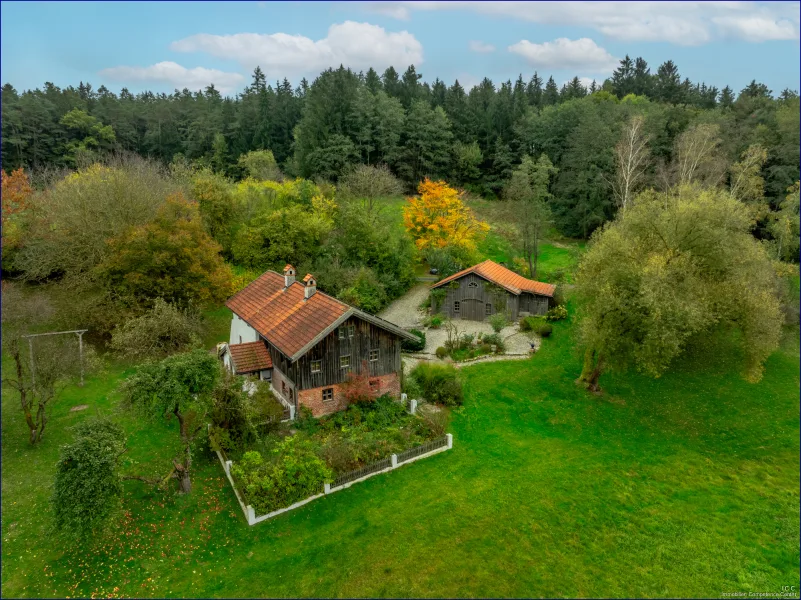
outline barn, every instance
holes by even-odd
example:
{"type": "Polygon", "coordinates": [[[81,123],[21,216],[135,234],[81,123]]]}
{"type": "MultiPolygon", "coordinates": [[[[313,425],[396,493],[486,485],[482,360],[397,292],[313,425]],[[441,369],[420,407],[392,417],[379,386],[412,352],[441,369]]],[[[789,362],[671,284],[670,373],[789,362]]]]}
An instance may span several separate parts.
{"type": "Polygon", "coordinates": [[[431,286],[431,299],[432,313],[440,313],[454,319],[482,321],[495,313],[505,313],[508,319],[515,321],[519,318],[531,315],[544,315],[553,304],[554,285],[525,278],[501,265],[490,260],[486,260],[443,279],[431,286]]]}

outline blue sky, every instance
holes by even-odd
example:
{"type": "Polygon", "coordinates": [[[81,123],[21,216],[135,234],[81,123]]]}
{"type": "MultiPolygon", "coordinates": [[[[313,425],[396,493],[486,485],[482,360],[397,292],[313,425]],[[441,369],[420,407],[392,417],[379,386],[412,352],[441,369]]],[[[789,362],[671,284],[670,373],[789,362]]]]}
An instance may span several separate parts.
{"type": "Polygon", "coordinates": [[[380,72],[391,64],[401,72],[413,62],[428,82],[439,76],[449,84],[458,78],[467,88],[488,75],[496,84],[522,73],[526,81],[535,70],[546,77],[552,74],[559,85],[574,76],[603,81],[625,54],[645,57],[654,72],[662,61],[673,59],[683,77],[721,87],[729,84],[737,91],[756,78],[777,93],[786,87],[799,90],[799,3],[729,2],[538,2],[117,2],[4,2],[0,3],[0,78],[20,90],[41,87],[46,80],[60,86],[77,85],[80,80],[118,90],[170,92],[176,88],[200,89],[212,81],[225,93],[238,93],[249,81],[254,66],[260,65],[270,80],[286,77],[295,84],[304,76],[311,79],[324,68],[342,63],[360,71],[372,65],[380,72]]]}

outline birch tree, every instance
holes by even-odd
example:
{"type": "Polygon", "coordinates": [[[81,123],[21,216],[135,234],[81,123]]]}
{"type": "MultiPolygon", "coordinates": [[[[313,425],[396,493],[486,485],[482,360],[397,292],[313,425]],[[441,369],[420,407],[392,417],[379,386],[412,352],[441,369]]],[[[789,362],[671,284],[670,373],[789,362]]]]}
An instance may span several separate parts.
{"type": "Polygon", "coordinates": [[[642,188],[650,161],[650,154],[648,146],[649,137],[644,134],[644,118],[637,114],[624,126],[621,138],[615,148],[615,162],[616,168],[613,186],[613,192],[619,208],[624,211],[630,206],[634,197],[642,188]]]}

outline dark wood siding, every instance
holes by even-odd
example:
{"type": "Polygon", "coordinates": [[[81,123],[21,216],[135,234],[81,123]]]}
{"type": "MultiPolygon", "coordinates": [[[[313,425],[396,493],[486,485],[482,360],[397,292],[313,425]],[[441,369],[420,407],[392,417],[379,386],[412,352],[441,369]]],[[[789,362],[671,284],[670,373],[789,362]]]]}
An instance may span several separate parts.
{"type": "Polygon", "coordinates": [[[444,299],[439,306],[432,294],[432,312],[441,313],[453,319],[473,320],[484,321],[487,316],[505,311],[510,319],[516,320],[518,316],[518,296],[491,284],[481,277],[473,273],[469,273],[441,288],[447,291],[444,299]],[[455,302],[459,302],[459,311],[455,311],[455,302]]]}
{"type": "MultiPolygon", "coordinates": [[[[349,371],[359,375],[366,365],[368,376],[377,376],[398,372],[401,367],[401,341],[398,336],[379,327],[353,316],[339,327],[353,327],[354,336],[340,340],[338,328],[323,339],[284,372],[295,382],[297,389],[301,390],[342,383],[346,382],[349,371]],[[350,356],[350,369],[345,369],[340,367],[340,358],[346,355],[350,356]],[[311,373],[311,362],[321,360],[321,372],[311,373]],[[378,350],[378,361],[370,361],[370,350],[378,350]]],[[[274,365],[278,365],[273,357],[274,365]]],[[[278,366],[283,370],[283,364],[278,366]]]]}
{"type": "Polygon", "coordinates": [[[523,292],[520,297],[520,312],[526,312],[532,315],[543,315],[548,311],[549,305],[549,297],[523,292]]]}

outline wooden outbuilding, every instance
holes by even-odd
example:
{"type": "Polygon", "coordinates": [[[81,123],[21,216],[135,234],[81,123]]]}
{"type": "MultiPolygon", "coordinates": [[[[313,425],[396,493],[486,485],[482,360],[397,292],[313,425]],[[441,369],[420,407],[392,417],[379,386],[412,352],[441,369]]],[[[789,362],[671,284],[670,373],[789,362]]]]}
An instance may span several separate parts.
{"type": "Polygon", "coordinates": [[[510,321],[515,321],[521,317],[532,315],[544,315],[553,304],[555,285],[528,279],[491,260],[487,260],[445,278],[431,286],[431,299],[432,313],[440,313],[454,319],[482,321],[495,313],[504,313],[510,321]]]}

